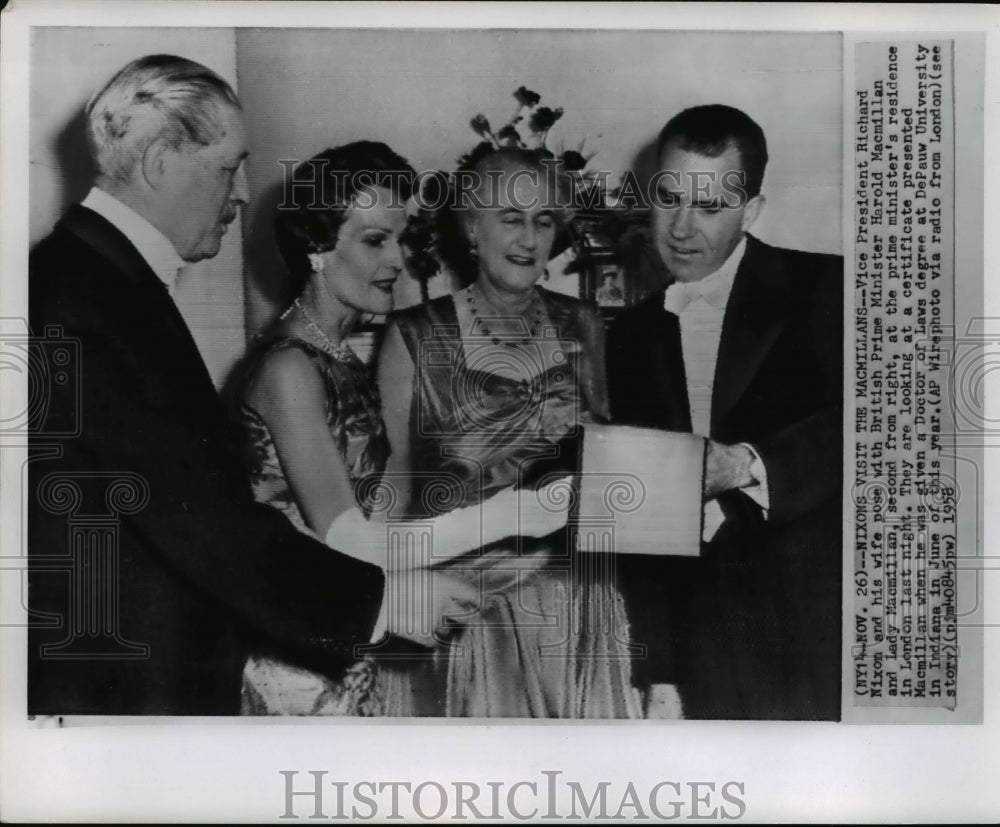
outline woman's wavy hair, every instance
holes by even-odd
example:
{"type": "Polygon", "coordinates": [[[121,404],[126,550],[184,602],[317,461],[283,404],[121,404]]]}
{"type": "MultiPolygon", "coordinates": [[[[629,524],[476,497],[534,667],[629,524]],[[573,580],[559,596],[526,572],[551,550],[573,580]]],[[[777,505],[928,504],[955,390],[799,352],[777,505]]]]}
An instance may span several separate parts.
{"type": "Polygon", "coordinates": [[[293,295],[299,294],[312,274],[308,255],[333,251],[347,210],[361,191],[377,186],[388,189],[401,210],[411,195],[415,172],[409,163],[383,143],[371,141],[358,141],[329,149],[296,166],[285,187],[275,220],[275,234],[278,247],[292,280],[293,295]]]}
{"type": "MultiPolygon", "coordinates": [[[[435,253],[464,286],[476,279],[478,265],[470,243],[467,228],[477,209],[483,209],[495,195],[490,189],[490,182],[498,180],[496,176],[521,170],[536,173],[551,182],[550,192],[554,195],[553,210],[557,220],[557,238],[553,248],[553,256],[568,246],[566,227],[572,215],[571,207],[573,195],[571,181],[549,151],[506,147],[498,149],[484,142],[466,156],[447,182],[448,192],[444,207],[433,212],[432,217],[435,253]]],[[[436,198],[425,188],[422,201],[433,204],[436,198]]],[[[431,179],[430,184],[439,188],[446,185],[440,180],[431,179]]]]}

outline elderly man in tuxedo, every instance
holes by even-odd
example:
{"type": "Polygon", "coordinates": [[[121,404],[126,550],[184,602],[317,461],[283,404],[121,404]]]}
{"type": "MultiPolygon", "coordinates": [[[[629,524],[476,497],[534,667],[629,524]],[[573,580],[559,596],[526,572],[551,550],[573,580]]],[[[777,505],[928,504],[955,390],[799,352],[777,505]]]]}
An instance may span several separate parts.
{"type": "Polygon", "coordinates": [[[426,645],[447,616],[467,610],[474,600],[454,583],[419,586],[426,576],[385,573],[299,533],[277,510],[255,502],[222,403],[172,295],[179,267],[217,255],[223,235],[248,197],[244,165],[248,152],[239,101],[228,84],[206,67],[178,57],[158,55],[138,59],[121,70],[87,105],[88,132],[100,177],[81,205],[73,206],[31,255],[29,297],[32,332],[78,344],[80,381],[46,385],[47,417],[36,421],[31,438],[29,537],[29,714],[238,714],[243,665],[249,648],[266,639],[309,666],[337,672],[386,629],[426,645]],[[384,612],[384,599],[393,581],[412,598],[405,612],[384,612]]]}
{"type": "Polygon", "coordinates": [[[685,110],[669,121],[659,135],[652,222],[656,248],[673,281],[617,319],[609,336],[609,378],[613,416],[620,422],[707,436],[702,555],[697,559],[625,560],[624,571],[630,587],[636,639],[647,646],[647,658],[640,666],[655,695],[667,685],[678,688],[685,717],[833,719],[839,716],[842,390],[842,258],[771,247],[748,233],[765,205],[761,188],[768,154],[761,128],[744,113],[729,106],[707,105],[685,110]]]}

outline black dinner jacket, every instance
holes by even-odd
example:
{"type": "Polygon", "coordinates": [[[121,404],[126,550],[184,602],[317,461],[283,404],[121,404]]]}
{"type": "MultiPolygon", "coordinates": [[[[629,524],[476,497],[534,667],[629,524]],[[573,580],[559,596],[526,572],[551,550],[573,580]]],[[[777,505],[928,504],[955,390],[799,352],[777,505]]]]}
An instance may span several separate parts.
{"type": "MultiPolygon", "coordinates": [[[[748,442],[760,453],[768,475],[770,507],[766,522],[758,506],[740,491],[727,492],[719,500],[727,520],[698,560],[672,558],[622,561],[636,637],[650,649],[647,662],[638,665],[649,681],[681,684],[686,713],[694,717],[829,718],[838,716],[839,679],[840,511],[842,468],[842,344],[843,258],[777,248],[748,235],[746,251],[736,273],[723,322],[713,391],[710,437],[724,443],[748,442]]],[[[691,424],[678,316],[663,309],[663,289],[617,318],[609,333],[608,366],[611,412],[616,423],[690,432],[691,424]]]]}
{"type": "MultiPolygon", "coordinates": [[[[774,248],[748,235],[746,251],[735,276],[723,322],[713,391],[710,437],[724,443],[749,442],[759,452],[767,470],[771,498],[769,519],[774,523],[796,518],[840,492],[842,424],[842,328],[843,266],[842,257],[774,248]]],[[[619,316],[609,334],[608,369],[613,419],[645,427],[690,432],[691,424],[678,316],[663,309],[664,289],[619,316]]]]}
{"type": "Polygon", "coordinates": [[[335,552],[297,531],[277,510],[255,502],[224,408],[186,325],[162,283],[126,237],[95,212],[76,205],[31,253],[29,290],[30,320],[39,365],[51,356],[53,336],[79,343],[69,382],[48,377],[35,387],[46,413],[33,421],[29,475],[29,714],[237,714],[242,670],[249,647],[273,647],[309,666],[336,671],[351,659],[353,644],[368,642],[381,604],[384,578],[378,569],[335,552]],[[94,521],[105,526],[103,539],[77,562],[70,547],[94,521]],[[78,589],[96,574],[83,598],[78,589]],[[59,496],[59,485],[80,495],[59,496]],[[115,478],[125,481],[109,494],[115,478]]]}

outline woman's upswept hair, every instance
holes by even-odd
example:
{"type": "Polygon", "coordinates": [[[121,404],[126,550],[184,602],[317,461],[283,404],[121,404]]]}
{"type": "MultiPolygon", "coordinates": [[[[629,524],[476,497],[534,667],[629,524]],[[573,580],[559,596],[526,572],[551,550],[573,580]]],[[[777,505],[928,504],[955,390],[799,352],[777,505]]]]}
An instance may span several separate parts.
{"type": "MultiPolygon", "coordinates": [[[[507,147],[496,149],[483,144],[468,156],[451,177],[447,207],[436,212],[436,251],[443,263],[462,281],[468,283],[475,279],[477,265],[467,233],[468,224],[474,217],[476,210],[491,206],[498,194],[497,188],[504,174],[524,171],[550,183],[548,191],[552,203],[545,206],[553,211],[561,235],[572,214],[573,191],[571,182],[557,161],[544,151],[507,147]]],[[[564,245],[558,239],[554,249],[564,245]]]]}
{"type": "Polygon", "coordinates": [[[301,292],[311,272],[308,254],[329,252],[336,247],[339,231],[347,210],[362,191],[378,186],[388,189],[395,204],[402,208],[410,197],[415,172],[408,162],[382,142],[357,141],[335,148],[329,149],[296,166],[285,188],[275,221],[275,234],[279,250],[293,281],[294,296],[301,292]]]}
{"type": "Polygon", "coordinates": [[[173,149],[188,143],[206,146],[221,138],[221,115],[225,108],[240,109],[240,103],[231,86],[211,69],[190,60],[172,55],[151,55],[134,60],[118,72],[86,105],[87,135],[95,163],[101,175],[124,184],[129,180],[144,152],[153,141],[163,138],[173,149]]]}

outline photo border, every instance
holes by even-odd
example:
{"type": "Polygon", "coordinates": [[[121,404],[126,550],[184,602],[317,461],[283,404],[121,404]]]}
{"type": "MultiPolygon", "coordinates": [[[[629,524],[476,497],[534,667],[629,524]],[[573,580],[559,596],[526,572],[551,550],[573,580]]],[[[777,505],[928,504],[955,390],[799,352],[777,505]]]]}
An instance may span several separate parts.
{"type": "MultiPolygon", "coordinates": [[[[5,820],[129,820],[278,821],[284,805],[280,770],[323,770],[342,780],[540,780],[543,770],[560,770],[586,786],[610,780],[649,787],[661,781],[744,782],[747,820],[882,821],[994,820],[1000,813],[997,718],[998,652],[995,627],[986,631],[983,692],[987,702],[984,725],[907,727],[759,722],[519,722],[296,720],[261,726],[250,720],[116,718],[80,726],[37,728],[25,720],[24,633],[5,628],[0,636],[2,702],[0,706],[0,813],[5,820]]],[[[27,273],[27,158],[29,25],[177,26],[179,9],[199,26],[247,26],[352,27],[423,28],[659,28],[777,31],[840,30],[891,39],[901,31],[967,31],[985,33],[986,102],[995,101],[998,70],[997,9],[964,6],[928,7],[756,5],[540,4],[504,3],[461,8],[395,4],[145,2],[141,4],[113,2],[13,2],[0,27],[1,95],[0,168],[2,172],[0,258],[0,317],[16,320],[27,317],[26,281],[7,274],[27,273]]],[[[0,545],[6,560],[19,545],[23,505],[5,493],[0,520],[0,545]]],[[[985,112],[985,192],[998,191],[996,106],[985,112]]],[[[21,490],[22,446],[4,441],[1,488],[21,490]]],[[[1000,314],[995,284],[986,282],[984,316],[1000,314]]],[[[982,527],[984,548],[992,547],[998,520],[987,513],[982,527]]],[[[983,227],[1000,227],[994,198],[984,206],[983,227]]],[[[996,272],[996,244],[984,249],[984,273],[996,272]]],[[[11,579],[4,576],[0,601],[12,599],[11,579]]],[[[853,219],[845,220],[845,261],[851,261],[848,244],[853,219]]],[[[0,400],[6,411],[18,400],[6,392],[0,400]]]]}

